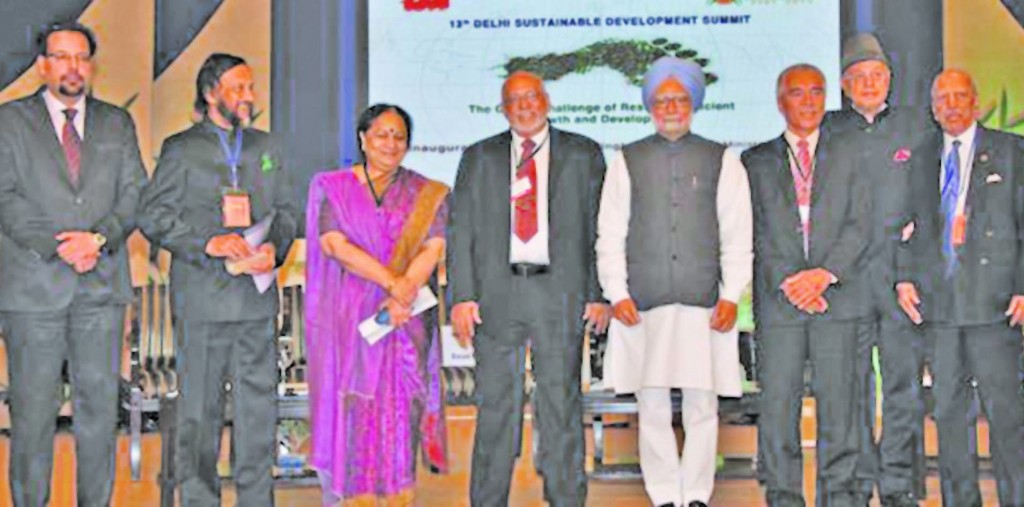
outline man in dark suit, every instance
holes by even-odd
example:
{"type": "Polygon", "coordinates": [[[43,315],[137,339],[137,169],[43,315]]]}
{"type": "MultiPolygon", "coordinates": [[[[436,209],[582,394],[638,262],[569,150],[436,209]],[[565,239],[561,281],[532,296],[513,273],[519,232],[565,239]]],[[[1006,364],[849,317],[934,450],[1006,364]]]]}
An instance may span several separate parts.
{"type": "Polygon", "coordinates": [[[37,94],[0,106],[0,226],[5,237],[0,258],[0,310],[5,321],[10,378],[11,426],[10,483],[14,506],[36,506],[48,503],[54,437],[62,363],[69,360],[73,393],[79,506],[104,506],[109,503],[113,478],[120,363],[125,307],[132,297],[124,239],[133,229],[138,196],[145,179],[133,121],[126,111],[88,96],[97,44],[90,29],[75,23],[51,26],[40,38],[36,67],[46,85],[37,94]]]}
{"type": "Polygon", "coordinates": [[[452,318],[455,334],[465,345],[472,341],[475,348],[478,415],[472,466],[471,503],[478,506],[506,506],[517,447],[521,404],[522,348],[530,341],[536,382],[535,428],[540,438],[538,461],[546,498],[553,506],[580,506],[586,497],[580,375],[585,321],[603,333],[611,313],[602,301],[595,266],[596,220],[605,165],[600,147],[590,139],[550,127],[547,118],[549,100],[540,77],[522,72],[510,75],[502,88],[502,105],[511,130],[476,143],[464,152],[457,175],[449,229],[448,255],[453,303],[452,318]]]}
{"type": "Polygon", "coordinates": [[[981,506],[976,452],[975,414],[972,409],[971,378],[975,380],[987,420],[1000,506],[1024,506],[1024,401],[1021,394],[1021,331],[1016,328],[1024,319],[1024,139],[977,125],[977,91],[969,73],[947,69],[935,79],[932,89],[932,111],[942,130],[922,145],[912,171],[912,195],[908,198],[907,239],[898,253],[898,301],[909,317],[933,335],[934,415],[938,431],[941,487],[944,505],[981,506]]]}
{"type": "Polygon", "coordinates": [[[273,506],[273,466],[276,453],[276,389],[277,385],[275,323],[278,310],[277,291],[273,288],[274,268],[282,263],[297,233],[297,212],[290,200],[291,188],[267,133],[249,127],[254,103],[252,70],[241,57],[214,53],[204,63],[197,78],[195,108],[203,120],[164,142],[153,179],[143,193],[139,224],[146,237],[173,253],[171,276],[180,389],[178,413],[178,478],[183,505],[220,506],[220,487],[217,468],[224,412],[225,379],[232,384],[234,477],[240,506],[273,506]],[[261,292],[254,281],[270,276],[261,292]]]}
{"type": "Polygon", "coordinates": [[[757,337],[762,351],[762,396],[758,432],[761,471],[769,506],[805,505],[802,495],[803,466],[799,427],[806,358],[813,362],[813,383],[818,417],[818,469],[823,482],[828,507],[864,505],[854,480],[858,447],[854,376],[857,323],[868,314],[858,267],[870,239],[870,198],[865,180],[856,176],[852,157],[838,152],[846,148],[832,142],[819,128],[824,113],[825,78],[817,68],[803,63],[786,69],[779,77],[777,91],[779,109],[786,118],[787,130],[781,137],[745,151],[743,159],[750,181],[754,220],[754,307],[757,337]]]}
{"type": "Polygon", "coordinates": [[[896,262],[895,254],[902,227],[903,207],[909,192],[909,177],[913,150],[923,134],[933,127],[924,110],[893,106],[887,103],[892,75],[887,58],[875,36],[869,33],[858,33],[844,43],[842,62],[842,87],[849,106],[826,115],[823,126],[834,137],[842,136],[844,143],[856,144],[857,149],[846,151],[856,157],[857,177],[868,179],[872,195],[871,248],[865,260],[872,306],[870,315],[858,331],[857,370],[861,449],[856,476],[863,492],[870,497],[877,483],[882,505],[888,507],[909,507],[925,496],[923,433],[925,411],[921,382],[925,352],[924,333],[914,327],[897,304],[894,290],[896,262]],[[876,409],[876,386],[872,354],[877,345],[883,382],[882,431],[880,442],[875,442],[876,409]]]}

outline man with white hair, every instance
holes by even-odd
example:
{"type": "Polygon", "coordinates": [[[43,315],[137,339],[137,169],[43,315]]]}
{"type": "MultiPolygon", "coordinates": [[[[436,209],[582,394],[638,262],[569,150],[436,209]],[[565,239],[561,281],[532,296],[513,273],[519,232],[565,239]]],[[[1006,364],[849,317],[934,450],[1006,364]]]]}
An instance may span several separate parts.
{"type": "Polygon", "coordinates": [[[718,422],[718,395],[741,396],[740,367],[735,327],[738,298],[752,277],[752,218],[747,176],[738,155],[689,131],[693,115],[701,106],[706,85],[701,67],[693,62],[665,56],[654,63],[644,78],[643,101],[658,132],[627,145],[615,155],[605,179],[598,219],[598,275],[606,299],[614,304],[610,332],[608,382],[619,393],[636,393],[640,418],[640,462],[646,489],[654,505],[706,507],[714,486],[718,422]],[[683,389],[682,419],[687,441],[680,460],[672,427],[671,388],[683,389]]]}

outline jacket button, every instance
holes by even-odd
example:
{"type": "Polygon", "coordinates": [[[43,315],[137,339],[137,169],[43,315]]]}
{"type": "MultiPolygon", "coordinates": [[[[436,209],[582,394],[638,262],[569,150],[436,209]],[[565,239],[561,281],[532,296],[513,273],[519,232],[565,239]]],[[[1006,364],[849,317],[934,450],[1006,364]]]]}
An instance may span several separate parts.
{"type": "Polygon", "coordinates": [[[677,255],[672,255],[672,260],[674,261],[678,259],[677,255]]]}
{"type": "Polygon", "coordinates": [[[982,257],[979,262],[980,264],[984,266],[989,264],[989,259],[984,257],[982,257]]]}
{"type": "Polygon", "coordinates": [[[77,205],[82,205],[84,201],[81,197],[77,197],[74,199],[74,203],[77,205]]]}
{"type": "Polygon", "coordinates": [[[985,231],[985,236],[988,237],[993,237],[994,233],[994,231],[990,229],[985,231]]]}

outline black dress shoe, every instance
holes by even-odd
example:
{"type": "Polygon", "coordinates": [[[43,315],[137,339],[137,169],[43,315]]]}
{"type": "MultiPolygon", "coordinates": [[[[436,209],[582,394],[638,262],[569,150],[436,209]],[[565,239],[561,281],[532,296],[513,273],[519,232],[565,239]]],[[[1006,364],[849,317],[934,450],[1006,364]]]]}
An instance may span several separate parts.
{"type": "Polygon", "coordinates": [[[906,492],[891,494],[882,497],[881,502],[882,507],[918,507],[918,503],[913,494],[906,492]]]}
{"type": "Polygon", "coordinates": [[[688,505],[688,507],[708,507],[707,504],[701,501],[691,501],[688,505]]]}

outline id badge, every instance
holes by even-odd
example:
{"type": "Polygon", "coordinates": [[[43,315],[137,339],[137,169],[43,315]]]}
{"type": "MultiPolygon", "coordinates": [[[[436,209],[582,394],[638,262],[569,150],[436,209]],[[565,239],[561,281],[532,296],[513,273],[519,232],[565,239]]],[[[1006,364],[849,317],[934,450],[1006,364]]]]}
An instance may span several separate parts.
{"type": "Polygon", "coordinates": [[[222,198],[223,223],[224,227],[231,228],[246,228],[252,226],[251,217],[251,212],[250,197],[246,191],[229,189],[224,191],[222,198]]]}
{"type": "Polygon", "coordinates": [[[954,218],[951,234],[952,238],[951,239],[954,247],[958,247],[964,244],[966,236],[966,231],[967,219],[965,214],[957,214],[954,218]]]}
{"type": "Polygon", "coordinates": [[[526,176],[515,181],[511,186],[511,196],[512,200],[516,200],[530,192],[532,185],[530,179],[526,176]]]}

